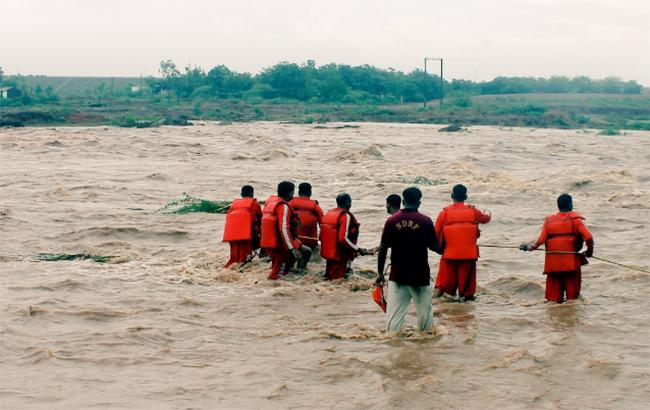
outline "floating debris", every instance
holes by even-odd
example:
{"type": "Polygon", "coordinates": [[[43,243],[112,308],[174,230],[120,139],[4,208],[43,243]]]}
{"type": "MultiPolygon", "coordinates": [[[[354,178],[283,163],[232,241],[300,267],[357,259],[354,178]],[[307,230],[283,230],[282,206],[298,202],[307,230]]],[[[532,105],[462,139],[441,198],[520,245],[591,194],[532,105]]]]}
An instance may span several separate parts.
{"type": "Polygon", "coordinates": [[[37,253],[36,256],[40,261],[62,261],[85,260],[92,260],[99,263],[105,263],[110,261],[113,256],[108,256],[96,255],[85,253],[74,254],[58,253],[37,253]]]}

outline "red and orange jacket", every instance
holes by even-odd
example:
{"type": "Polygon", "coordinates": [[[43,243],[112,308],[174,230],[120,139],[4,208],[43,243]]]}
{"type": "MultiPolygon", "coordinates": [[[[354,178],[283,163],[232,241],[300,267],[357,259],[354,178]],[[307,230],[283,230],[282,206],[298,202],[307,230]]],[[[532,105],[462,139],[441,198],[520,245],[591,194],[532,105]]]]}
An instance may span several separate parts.
{"type": "Polygon", "coordinates": [[[261,226],[261,247],[267,249],[281,249],[290,250],[298,248],[302,245],[301,241],[296,238],[296,229],[299,223],[298,217],[288,203],[282,199],[276,196],[271,196],[266,200],[263,212],[261,226]]]}
{"type": "Polygon", "coordinates": [[[239,198],[233,200],[231,205],[226,215],[226,219],[224,227],[223,242],[230,242],[255,240],[259,237],[260,231],[260,223],[262,215],[262,209],[256,198],[239,198]]]}
{"type": "Polygon", "coordinates": [[[471,205],[467,205],[463,203],[455,203],[444,208],[439,214],[436,220],[435,227],[436,232],[441,248],[443,249],[442,258],[450,260],[476,260],[480,257],[477,242],[480,232],[478,228],[478,224],[484,224],[490,222],[491,216],[483,212],[471,205]]]}
{"type": "Polygon", "coordinates": [[[578,269],[582,265],[580,257],[577,252],[581,250],[584,241],[586,243],[588,252],[593,253],[593,236],[583,223],[584,218],[578,212],[573,211],[569,212],[559,212],[556,214],[547,216],[543,225],[541,233],[538,239],[532,243],[531,251],[536,249],[544,244],[546,251],[545,260],[544,273],[565,272],[572,272],[578,269]]]}
{"type": "Polygon", "coordinates": [[[298,197],[291,200],[289,204],[298,216],[300,220],[300,224],[297,230],[297,235],[303,244],[312,248],[316,247],[318,244],[318,227],[322,222],[323,216],[323,212],[317,201],[306,197],[298,197]]]}
{"type": "Polygon", "coordinates": [[[346,209],[340,208],[332,208],[324,215],[322,220],[320,237],[321,243],[321,256],[327,260],[340,261],[346,261],[354,257],[359,248],[357,245],[360,225],[352,213],[346,209]]]}

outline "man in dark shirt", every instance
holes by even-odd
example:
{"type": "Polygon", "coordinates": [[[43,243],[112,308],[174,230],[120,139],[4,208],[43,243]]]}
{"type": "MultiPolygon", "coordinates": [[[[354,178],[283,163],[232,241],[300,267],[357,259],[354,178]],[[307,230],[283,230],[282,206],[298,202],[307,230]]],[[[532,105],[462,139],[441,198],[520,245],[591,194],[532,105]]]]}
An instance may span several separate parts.
{"type": "Polygon", "coordinates": [[[430,284],[430,270],[428,262],[428,250],[438,251],[438,243],[433,222],[429,217],[418,212],[422,196],[422,192],[417,188],[411,187],[403,190],[403,209],[387,219],[383,230],[378,259],[378,276],[375,284],[381,285],[384,281],[383,272],[388,249],[391,248],[391,262],[388,287],[387,308],[387,331],[398,331],[402,328],[409,303],[412,298],[415,305],[420,330],[425,330],[432,326],[433,322],[432,313],[432,288],[430,284]]]}

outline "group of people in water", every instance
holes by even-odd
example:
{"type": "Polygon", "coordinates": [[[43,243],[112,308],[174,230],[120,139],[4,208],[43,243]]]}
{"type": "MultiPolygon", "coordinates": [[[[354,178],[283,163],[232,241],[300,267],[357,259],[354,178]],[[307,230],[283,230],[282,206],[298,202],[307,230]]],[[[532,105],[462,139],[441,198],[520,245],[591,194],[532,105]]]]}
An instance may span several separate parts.
{"type": "MultiPolygon", "coordinates": [[[[383,296],[384,272],[389,248],[391,252],[388,278],[387,295],[384,305],[387,315],[387,331],[398,331],[403,326],[409,303],[413,300],[420,330],[425,330],[432,326],[432,300],[445,294],[458,297],[461,302],[474,300],[476,289],[476,268],[479,252],[477,241],[480,235],[479,224],[488,224],[492,214],[467,203],[467,188],[460,184],[454,186],[451,193],[452,203],[441,210],[435,221],[419,211],[423,193],[416,187],[406,188],[401,195],[391,194],[386,199],[386,210],[390,215],[385,222],[379,246],[372,249],[363,248],[358,245],[360,223],[351,211],[352,197],[345,192],[336,196],[336,207],[324,212],[317,201],[312,198],[312,186],[304,181],[298,188],[298,196],[294,197],[295,185],[287,180],[278,184],[277,193],[266,200],[263,208],[255,198],[253,186],[246,185],[241,188],[241,198],[235,199],[227,212],[223,240],[230,244],[230,257],[225,267],[249,262],[257,252],[271,258],[270,280],[280,279],[295,266],[299,270],[304,270],[314,252],[320,247],[320,255],[326,260],[325,279],[330,280],[342,279],[352,271],[351,262],[358,255],[378,254],[376,286],[383,296]],[[429,250],[441,255],[438,272],[434,286],[430,284],[429,250]]],[[[547,216],[538,239],[520,245],[521,251],[533,251],[544,245],[546,253],[544,268],[546,279],[545,299],[556,303],[579,298],[581,285],[581,268],[593,254],[593,237],[583,222],[583,217],[573,210],[572,197],[565,193],[557,198],[558,213],[547,216]],[[586,252],[580,252],[586,243],[586,252]]]]}

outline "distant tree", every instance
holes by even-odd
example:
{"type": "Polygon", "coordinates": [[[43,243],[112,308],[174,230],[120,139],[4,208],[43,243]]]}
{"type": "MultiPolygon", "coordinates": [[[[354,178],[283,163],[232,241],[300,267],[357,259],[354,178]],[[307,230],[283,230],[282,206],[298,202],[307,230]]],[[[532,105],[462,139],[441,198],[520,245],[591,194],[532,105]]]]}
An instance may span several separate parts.
{"type": "Polygon", "coordinates": [[[207,76],[207,83],[212,89],[213,94],[218,96],[223,97],[227,96],[229,90],[227,86],[229,81],[234,74],[224,65],[220,65],[215,67],[208,71],[207,76]]]}
{"type": "Polygon", "coordinates": [[[4,74],[2,67],[0,67],[0,84],[4,83],[3,82],[4,74]]]}
{"type": "Polygon", "coordinates": [[[545,87],[541,91],[549,93],[567,93],[571,92],[573,87],[571,81],[568,77],[564,76],[553,76],[547,80],[543,79],[538,79],[538,82],[545,83],[545,87]]]}
{"type": "Polygon", "coordinates": [[[593,82],[589,77],[583,76],[579,76],[572,79],[571,84],[572,82],[572,88],[574,92],[581,93],[587,93],[594,92],[594,86],[593,82]]]}
{"type": "Polygon", "coordinates": [[[272,88],[272,94],[266,97],[282,97],[300,100],[306,100],[306,94],[305,92],[306,80],[305,72],[295,63],[282,62],[274,66],[266,69],[259,75],[260,82],[269,84],[272,88]]]}
{"type": "Polygon", "coordinates": [[[34,89],[34,94],[37,94],[35,95],[40,96],[43,92],[43,90],[40,84],[38,84],[34,89]]]}
{"type": "Polygon", "coordinates": [[[180,77],[181,74],[174,62],[171,60],[160,61],[159,73],[160,72],[164,79],[176,78],[180,77]]]}
{"type": "Polygon", "coordinates": [[[50,85],[48,85],[45,89],[45,95],[49,97],[53,96],[54,94],[54,90],[52,86],[50,85]]]}
{"type": "Polygon", "coordinates": [[[330,102],[335,101],[339,101],[347,94],[348,90],[347,85],[338,71],[338,67],[334,64],[323,66],[312,74],[317,78],[316,83],[316,87],[318,95],[322,100],[330,102]]]}
{"type": "Polygon", "coordinates": [[[640,84],[633,80],[629,81],[628,81],[623,84],[623,93],[626,94],[640,94],[643,88],[640,84]]]}
{"type": "Polygon", "coordinates": [[[623,90],[623,83],[620,78],[614,77],[608,77],[602,80],[601,79],[602,92],[606,93],[615,94],[620,94],[623,90]]]}

